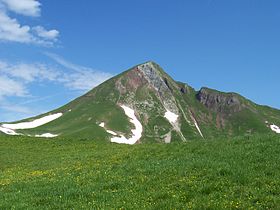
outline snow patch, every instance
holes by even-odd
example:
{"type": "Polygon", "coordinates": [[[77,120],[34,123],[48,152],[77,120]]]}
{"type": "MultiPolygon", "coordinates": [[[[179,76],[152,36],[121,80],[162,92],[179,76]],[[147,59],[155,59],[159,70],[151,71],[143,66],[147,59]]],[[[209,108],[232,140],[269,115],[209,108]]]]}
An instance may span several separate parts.
{"type": "Polygon", "coordinates": [[[1,126],[4,128],[13,129],[11,130],[22,129],[29,129],[38,127],[48,123],[62,116],[62,113],[58,113],[54,114],[42,117],[42,118],[34,120],[34,121],[29,122],[25,122],[14,124],[2,124],[1,126]]]}
{"type": "Polygon", "coordinates": [[[276,125],[272,124],[274,125],[270,125],[271,130],[279,134],[280,134],[280,128],[276,125]]]}
{"type": "MultiPolygon", "coordinates": [[[[181,131],[180,126],[178,122],[178,117],[180,116],[172,112],[165,107],[166,109],[166,111],[164,116],[170,123],[180,136],[182,140],[182,141],[186,141],[186,140],[182,132],[181,131]]],[[[171,141],[171,138],[170,139],[171,141]]]]}
{"type": "Polygon", "coordinates": [[[126,115],[130,118],[130,122],[134,124],[135,127],[136,128],[131,130],[132,134],[133,134],[131,138],[128,139],[122,135],[119,137],[115,137],[111,138],[111,142],[117,143],[130,144],[135,144],[142,136],[143,129],[142,125],[138,119],[136,118],[134,110],[124,105],[121,106],[121,107],[124,111],[126,115]]]}
{"type": "Polygon", "coordinates": [[[165,143],[171,143],[171,139],[172,135],[171,136],[171,131],[165,135],[164,138],[165,143]]]}
{"type": "MultiPolygon", "coordinates": [[[[111,134],[115,136],[119,135],[115,132],[110,130],[105,129],[107,133],[111,134]]],[[[99,125],[100,127],[105,128],[105,123],[103,122],[102,121],[99,125]]]]}
{"type": "Polygon", "coordinates": [[[204,137],[200,129],[196,120],[190,111],[190,115],[194,123],[196,128],[201,136],[201,137],[205,138],[204,137]]]}
{"type": "MultiPolygon", "coordinates": [[[[45,116],[39,119],[34,120],[30,122],[25,122],[13,124],[4,124],[0,125],[0,131],[8,135],[21,135],[23,134],[16,133],[15,130],[20,129],[28,129],[35,128],[50,122],[62,116],[62,113],[58,113],[56,114],[45,116]]],[[[49,133],[44,133],[46,134],[39,135],[35,135],[35,137],[43,137],[50,138],[58,136],[58,135],[51,134],[49,133]]]]}
{"type": "Polygon", "coordinates": [[[177,120],[179,116],[172,112],[168,110],[167,109],[164,116],[172,125],[172,123],[176,123],[177,120]]]}
{"type": "Polygon", "coordinates": [[[102,122],[98,125],[103,128],[105,127],[105,123],[103,122],[102,122]]]}
{"type": "Polygon", "coordinates": [[[110,130],[106,130],[106,132],[115,136],[119,135],[115,132],[110,130]]]}
{"type": "Polygon", "coordinates": [[[0,131],[8,135],[21,135],[17,133],[13,130],[8,128],[3,128],[5,127],[0,126],[0,131]]]}
{"type": "Polygon", "coordinates": [[[49,133],[44,133],[46,134],[36,135],[34,136],[37,137],[50,138],[57,137],[58,135],[53,134],[49,133]]]}
{"type": "Polygon", "coordinates": [[[203,137],[204,137],[195,119],[194,118],[194,122],[195,126],[199,132],[202,138],[203,137]]]}

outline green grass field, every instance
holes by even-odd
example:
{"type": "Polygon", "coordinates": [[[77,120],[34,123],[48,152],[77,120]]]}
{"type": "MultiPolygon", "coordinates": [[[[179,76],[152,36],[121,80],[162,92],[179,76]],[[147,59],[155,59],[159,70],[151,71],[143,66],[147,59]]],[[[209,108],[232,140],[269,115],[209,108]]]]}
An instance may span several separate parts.
{"type": "Polygon", "coordinates": [[[216,209],[280,209],[280,136],[261,136],[228,140],[192,141],[184,143],[159,144],[120,145],[86,140],[54,139],[38,139],[23,137],[8,137],[0,136],[0,209],[216,209]]]}

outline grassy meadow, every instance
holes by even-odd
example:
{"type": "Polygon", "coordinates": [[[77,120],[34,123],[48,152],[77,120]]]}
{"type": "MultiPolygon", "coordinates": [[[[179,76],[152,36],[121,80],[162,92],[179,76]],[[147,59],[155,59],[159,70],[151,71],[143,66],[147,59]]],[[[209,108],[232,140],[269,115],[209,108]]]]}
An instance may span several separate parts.
{"type": "Polygon", "coordinates": [[[280,136],[261,136],[216,140],[190,141],[185,143],[155,144],[121,145],[90,140],[61,139],[43,139],[23,137],[10,137],[0,136],[0,209],[158,209],[275,209],[280,209],[280,136]]]}

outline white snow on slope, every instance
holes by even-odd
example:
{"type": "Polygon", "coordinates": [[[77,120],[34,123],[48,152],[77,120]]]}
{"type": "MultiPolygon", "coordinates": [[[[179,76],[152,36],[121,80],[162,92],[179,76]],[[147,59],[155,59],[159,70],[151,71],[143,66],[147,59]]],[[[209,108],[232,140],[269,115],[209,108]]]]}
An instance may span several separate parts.
{"type": "Polygon", "coordinates": [[[111,138],[111,142],[117,143],[130,144],[135,144],[142,136],[143,129],[142,125],[138,119],[136,118],[134,110],[124,105],[121,106],[125,112],[126,115],[130,118],[130,122],[134,124],[135,127],[136,128],[131,130],[132,134],[133,134],[131,138],[128,139],[122,135],[119,137],[115,137],[111,138]]]}
{"type": "Polygon", "coordinates": [[[106,132],[115,136],[119,135],[115,132],[110,130],[106,130],[106,132]]]}
{"type": "Polygon", "coordinates": [[[14,124],[2,124],[1,126],[4,128],[13,129],[11,130],[22,129],[29,129],[38,127],[50,122],[62,116],[62,113],[55,113],[57,114],[48,115],[30,122],[25,122],[14,124]]]}
{"type": "Polygon", "coordinates": [[[186,140],[182,132],[181,131],[180,126],[178,122],[178,117],[180,116],[172,112],[166,108],[166,111],[164,116],[170,123],[180,136],[182,140],[182,141],[186,141],[186,140]]]}
{"type": "Polygon", "coordinates": [[[49,133],[44,133],[46,134],[36,135],[34,136],[37,137],[50,138],[57,137],[58,135],[53,134],[49,133]]]}
{"type": "Polygon", "coordinates": [[[195,125],[201,136],[202,137],[204,137],[195,119],[194,120],[195,125]]]}
{"type": "Polygon", "coordinates": [[[8,128],[3,128],[5,127],[0,126],[0,131],[8,135],[21,135],[17,133],[13,130],[8,128]]]}
{"type": "Polygon", "coordinates": [[[164,118],[165,117],[171,124],[176,122],[179,116],[172,112],[168,110],[165,112],[164,118]]]}
{"type": "Polygon", "coordinates": [[[105,127],[105,123],[103,122],[102,122],[98,125],[103,128],[105,127]]]}
{"type": "Polygon", "coordinates": [[[115,132],[110,130],[107,130],[105,127],[105,123],[103,122],[102,122],[98,125],[101,127],[105,129],[107,133],[111,134],[112,135],[116,136],[119,135],[115,132]]]}
{"type": "Polygon", "coordinates": [[[205,138],[204,137],[200,129],[196,120],[190,111],[190,115],[194,123],[196,128],[201,136],[201,137],[205,138]]]}
{"type": "MultiPolygon", "coordinates": [[[[62,113],[58,113],[56,114],[50,115],[34,120],[30,122],[25,122],[13,124],[4,124],[0,125],[0,131],[8,135],[24,135],[15,132],[16,129],[29,129],[38,127],[50,122],[62,116],[62,113]]],[[[46,134],[36,135],[34,136],[37,137],[41,137],[50,138],[58,136],[58,135],[53,134],[49,133],[44,133],[46,134]]]]}
{"type": "Polygon", "coordinates": [[[280,128],[278,126],[274,125],[270,125],[271,130],[279,134],[280,134],[280,128]]]}

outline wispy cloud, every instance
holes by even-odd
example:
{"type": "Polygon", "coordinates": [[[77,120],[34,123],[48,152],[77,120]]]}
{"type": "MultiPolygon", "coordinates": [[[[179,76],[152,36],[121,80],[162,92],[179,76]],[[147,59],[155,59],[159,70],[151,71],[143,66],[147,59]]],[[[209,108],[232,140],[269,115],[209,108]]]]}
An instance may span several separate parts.
{"type": "Polygon", "coordinates": [[[31,95],[28,87],[30,83],[45,81],[58,81],[59,73],[54,70],[46,65],[42,64],[34,64],[20,63],[12,64],[4,61],[0,61],[0,99],[4,97],[14,96],[21,97],[25,97],[31,95]]]}
{"type": "Polygon", "coordinates": [[[37,106],[32,106],[32,101],[34,102],[46,99],[48,98],[44,96],[41,98],[34,97],[29,85],[42,83],[45,81],[56,81],[59,74],[53,69],[44,64],[12,63],[0,61],[0,99],[1,121],[11,121],[32,116],[44,112],[37,106]],[[19,99],[24,101],[20,103],[15,103],[14,99],[19,99]],[[14,100],[13,104],[10,100],[14,100]]]}
{"type": "Polygon", "coordinates": [[[69,61],[66,60],[60,56],[56,54],[48,52],[45,52],[44,54],[55,61],[56,62],[62,66],[63,66],[68,69],[75,70],[73,71],[81,72],[85,70],[88,70],[88,68],[83,66],[81,66],[74,64],[69,61]]]}
{"type": "Polygon", "coordinates": [[[65,86],[73,90],[76,90],[87,91],[97,86],[106,80],[109,79],[112,75],[107,73],[97,72],[86,71],[82,73],[79,73],[65,74],[63,78],[65,83],[65,86]]]}
{"type": "Polygon", "coordinates": [[[88,67],[81,66],[73,63],[69,61],[68,61],[60,56],[56,54],[48,52],[45,52],[44,54],[55,61],[62,66],[68,69],[73,70],[77,72],[91,71],[92,69],[88,67]]]}
{"type": "Polygon", "coordinates": [[[35,112],[31,109],[33,108],[31,108],[24,106],[12,104],[2,104],[1,106],[0,104],[0,108],[8,111],[24,114],[32,114],[35,112]]]}
{"type": "Polygon", "coordinates": [[[60,74],[60,73],[55,70],[55,69],[48,66],[44,64],[38,63],[29,64],[27,63],[20,63],[12,64],[1,61],[0,62],[0,75],[2,74],[3,75],[4,74],[12,78],[19,80],[23,83],[30,83],[35,81],[36,82],[46,80],[52,81],[56,81],[60,74]]]}
{"type": "Polygon", "coordinates": [[[65,92],[77,94],[77,91],[82,94],[84,92],[88,91],[108,79],[113,76],[112,74],[105,72],[93,70],[92,68],[82,66],[74,64],[55,54],[45,53],[61,66],[42,63],[33,63],[19,62],[17,63],[0,60],[0,109],[5,111],[1,113],[1,120],[6,119],[14,120],[12,113],[16,116],[28,117],[43,112],[37,109],[31,109],[32,105],[42,101],[47,101],[60,94],[65,95],[65,92]],[[35,87],[43,84],[47,84],[51,87],[54,85],[63,87],[59,93],[57,91],[50,95],[44,96],[38,96],[34,97],[31,87],[35,87]],[[18,101],[23,101],[18,103],[10,103],[10,99],[20,99],[18,101]],[[3,113],[5,113],[6,118],[4,118],[3,113]]]}
{"type": "Polygon", "coordinates": [[[43,110],[40,110],[40,108],[35,106],[29,106],[18,104],[11,103],[4,99],[5,100],[0,100],[1,122],[2,121],[13,121],[29,117],[37,115],[44,112],[43,110]]]}
{"type": "Polygon", "coordinates": [[[11,18],[10,13],[15,13],[26,16],[35,17],[39,17],[41,12],[40,4],[38,0],[0,0],[0,41],[11,42],[27,43],[43,45],[48,46],[52,46],[57,40],[59,35],[59,31],[55,29],[50,30],[46,30],[43,26],[37,26],[21,25],[17,19],[11,18]]]}
{"type": "Polygon", "coordinates": [[[4,75],[0,75],[0,99],[1,101],[4,97],[11,96],[23,97],[28,95],[28,91],[26,87],[23,83],[8,77],[9,76],[4,75]]]}
{"type": "Polygon", "coordinates": [[[61,57],[57,55],[53,54],[48,54],[48,56],[53,58],[55,57],[57,62],[66,69],[59,68],[49,65],[41,63],[25,63],[21,62],[17,63],[11,63],[0,60],[0,96],[25,96],[30,95],[28,88],[29,84],[34,83],[40,83],[45,81],[52,82],[57,84],[61,84],[67,88],[72,90],[87,91],[100,84],[114,75],[106,72],[97,71],[87,67],[77,65],[65,60],[61,57]]]}
{"type": "Polygon", "coordinates": [[[67,87],[72,89],[79,90],[85,90],[85,91],[89,90],[105,81],[113,76],[111,73],[104,72],[95,70],[91,68],[79,65],[73,63],[68,61],[56,54],[46,52],[45,55],[46,55],[55,61],[62,66],[69,70],[73,70],[73,73],[64,73],[62,77],[61,76],[61,81],[63,81],[67,87]]]}

